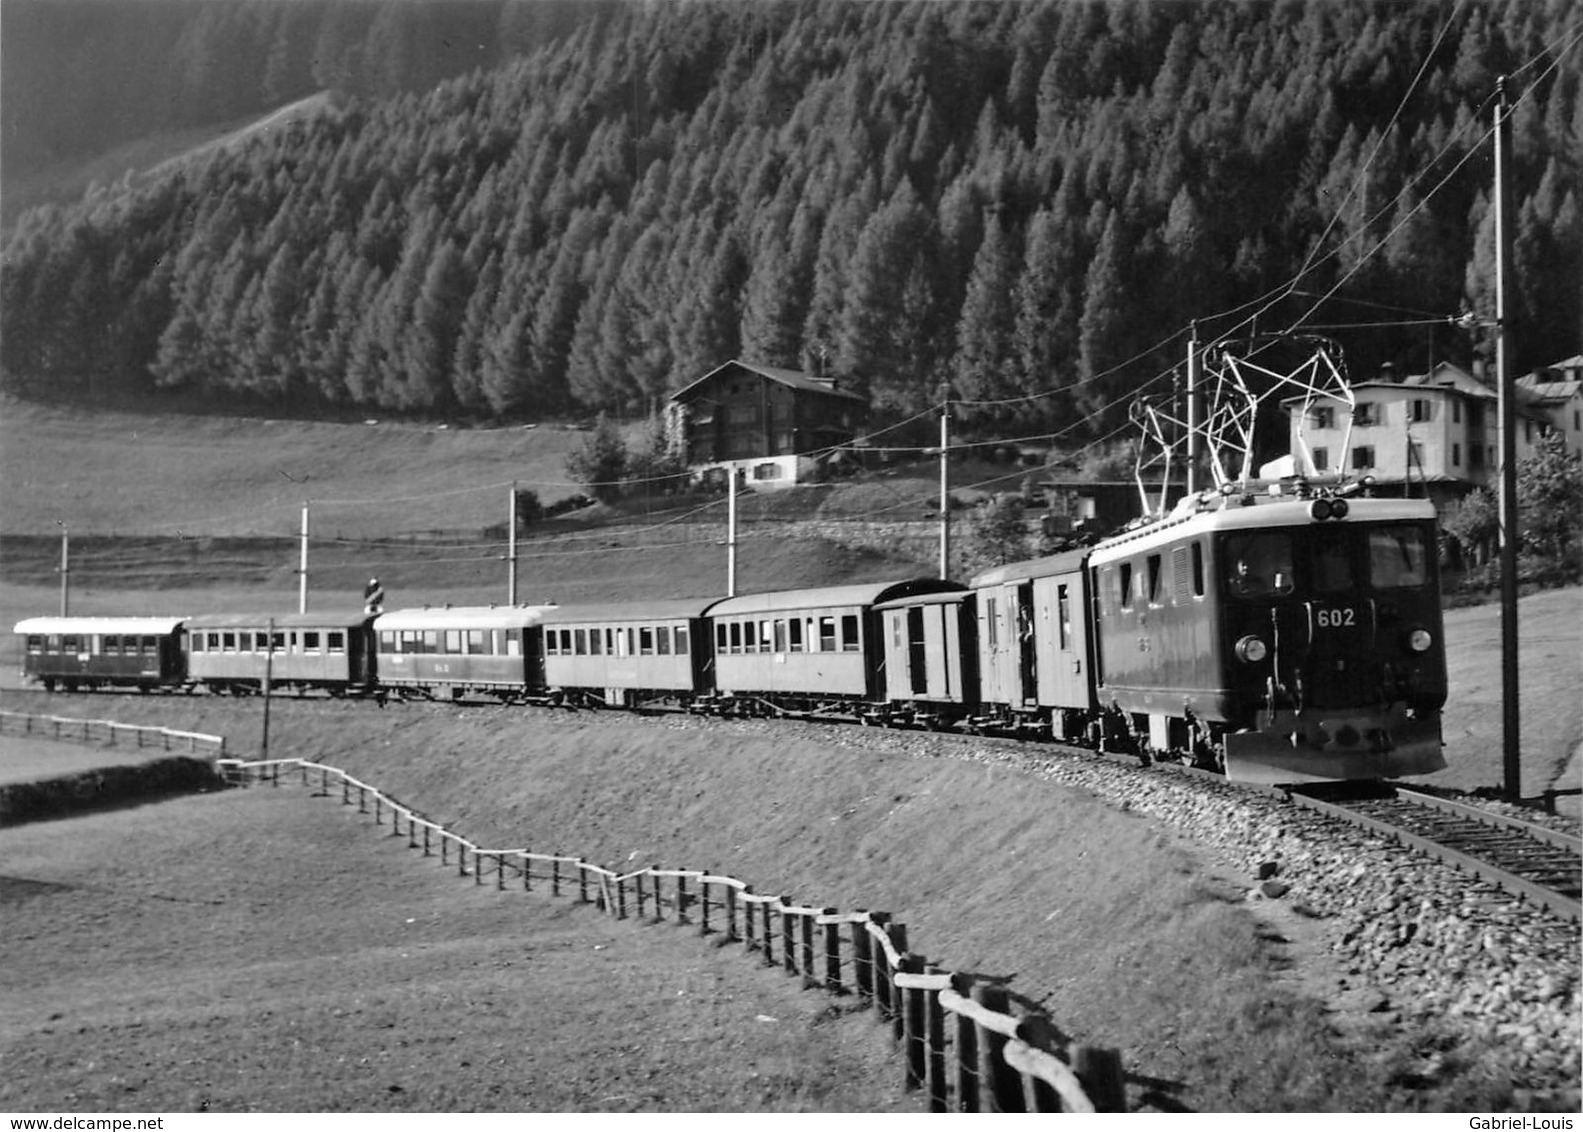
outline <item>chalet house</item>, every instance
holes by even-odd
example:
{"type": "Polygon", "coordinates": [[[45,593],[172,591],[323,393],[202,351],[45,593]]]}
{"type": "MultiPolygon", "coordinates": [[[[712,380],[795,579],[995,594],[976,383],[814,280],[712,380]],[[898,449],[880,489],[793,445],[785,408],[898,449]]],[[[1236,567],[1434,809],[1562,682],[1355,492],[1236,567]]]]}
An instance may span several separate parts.
{"type": "Polygon", "coordinates": [[[834,447],[852,443],[868,418],[867,398],[828,380],[812,377],[806,373],[730,360],[672,395],[667,408],[667,432],[694,472],[702,476],[733,474],[754,487],[787,487],[819,477],[834,447]]]}
{"type": "MultiPolygon", "coordinates": [[[[1459,498],[1477,486],[1493,486],[1499,477],[1498,391],[1489,381],[1449,363],[1442,363],[1429,372],[1397,379],[1388,371],[1378,379],[1354,384],[1355,406],[1350,413],[1340,398],[1317,398],[1305,411],[1302,397],[1283,400],[1290,422],[1290,449],[1298,471],[1310,475],[1370,475],[1383,490],[1428,497],[1439,506],[1459,498]]],[[[1546,398],[1583,410],[1574,388],[1569,395],[1557,387],[1566,382],[1540,382],[1544,395],[1533,385],[1518,390],[1517,460],[1533,455],[1539,438],[1562,421],[1546,398]]]]}
{"type": "Polygon", "coordinates": [[[1583,355],[1575,355],[1516,380],[1519,396],[1525,397],[1530,407],[1546,415],[1555,429],[1559,430],[1565,439],[1567,452],[1583,460],[1583,355]]]}

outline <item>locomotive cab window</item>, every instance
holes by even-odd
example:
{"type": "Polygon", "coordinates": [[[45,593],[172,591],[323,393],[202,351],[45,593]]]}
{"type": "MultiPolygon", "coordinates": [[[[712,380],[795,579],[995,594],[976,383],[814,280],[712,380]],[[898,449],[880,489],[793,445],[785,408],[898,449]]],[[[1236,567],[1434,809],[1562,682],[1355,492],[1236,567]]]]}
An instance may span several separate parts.
{"type": "Polygon", "coordinates": [[[1428,579],[1426,549],[1423,529],[1406,525],[1373,528],[1368,531],[1369,581],[1375,589],[1412,588],[1424,586],[1428,579]]]}
{"type": "Polygon", "coordinates": [[[1350,540],[1324,540],[1314,547],[1312,559],[1312,579],[1315,590],[1322,593],[1342,593],[1354,588],[1350,540]]]}
{"type": "Polygon", "coordinates": [[[1225,543],[1225,560],[1228,565],[1226,580],[1228,592],[1235,597],[1252,598],[1288,595],[1293,589],[1293,556],[1291,538],[1286,533],[1265,531],[1227,536],[1225,543]]]}

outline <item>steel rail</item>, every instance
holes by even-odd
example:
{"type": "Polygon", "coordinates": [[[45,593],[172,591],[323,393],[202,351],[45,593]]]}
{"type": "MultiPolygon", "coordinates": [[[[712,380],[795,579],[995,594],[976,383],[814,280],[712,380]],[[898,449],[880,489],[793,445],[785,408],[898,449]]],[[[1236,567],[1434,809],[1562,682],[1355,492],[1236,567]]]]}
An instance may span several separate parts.
{"type": "Polygon", "coordinates": [[[1583,856],[1583,839],[1565,832],[1479,807],[1402,787],[1396,787],[1397,796],[1418,804],[1486,824],[1517,831],[1536,839],[1583,856]]]}
{"type": "Polygon", "coordinates": [[[1347,823],[1365,828],[1406,845],[1430,857],[1471,873],[1514,895],[1530,901],[1574,922],[1583,921],[1583,903],[1490,863],[1383,820],[1348,809],[1345,805],[1330,802],[1292,791],[1289,796],[1292,803],[1347,823]]]}

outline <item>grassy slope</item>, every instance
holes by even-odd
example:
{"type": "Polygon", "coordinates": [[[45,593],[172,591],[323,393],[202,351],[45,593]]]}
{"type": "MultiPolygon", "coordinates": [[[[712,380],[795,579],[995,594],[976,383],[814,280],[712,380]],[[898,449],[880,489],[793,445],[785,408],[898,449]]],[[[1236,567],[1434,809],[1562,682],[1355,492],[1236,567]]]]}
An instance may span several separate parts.
{"type": "MultiPolygon", "coordinates": [[[[996,765],[916,755],[902,734],[888,752],[846,745],[850,729],[758,724],[701,727],[692,720],[645,720],[616,715],[410,705],[379,711],[365,705],[285,700],[272,718],[272,751],[332,761],[482,842],[556,850],[615,865],[645,861],[728,872],[766,891],[813,903],[889,910],[909,927],[909,946],[945,967],[1005,979],[1012,993],[1041,1006],[1075,1039],[1120,1046],[1130,1071],[1156,1081],[1149,1104],[1212,1110],[1276,1110],[1501,1107],[1503,1085],[1479,1074],[1475,1051],[1453,1050],[1439,1079],[1403,1089],[1398,1075],[1436,1035],[1400,1031],[1383,1018],[1330,1016],[1314,993],[1332,993],[1343,978],[1299,916],[1272,928],[1244,895],[1253,880],[1232,875],[1187,840],[1151,822],[1045,779],[996,765]],[[1305,970],[1293,981],[1287,968],[1301,960],[1305,970]]],[[[113,715],[157,717],[228,735],[243,749],[257,741],[258,705],[230,701],[117,698],[113,715]]],[[[7,706],[60,705],[60,697],[9,694],[7,706]]]]}
{"type": "Polygon", "coordinates": [[[687,930],[611,920],[563,899],[477,886],[431,864],[335,805],[297,791],[210,795],[0,832],[6,875],[0,882],[0,1108],[12,1111],[690,1111],[917,1111],[882,1031],[731,948],[714,948],[687,930]],[[217,867],[220,857],[252,867],[217,867]]]}

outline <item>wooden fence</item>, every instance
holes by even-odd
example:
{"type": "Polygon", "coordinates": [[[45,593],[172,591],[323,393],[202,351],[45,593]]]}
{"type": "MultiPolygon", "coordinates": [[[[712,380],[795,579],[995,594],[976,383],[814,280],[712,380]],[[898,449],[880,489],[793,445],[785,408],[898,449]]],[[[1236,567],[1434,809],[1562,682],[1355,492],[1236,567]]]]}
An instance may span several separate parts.
{"type": "Polygon", "coordinates": [[[664,918],[742,943],[766,965],[780,967],[807,986],[838,995],[856,994],[890,1030],[903,1060],[905,1088],[926,1091],[931,1112],[1126,1112],[1125,1086],[1119,1054],[1115,1050],[1063,1043],[1047,1018],[1013,1015],[1005,987],[943,971],[909,948],[905,927],[886,913],[800,904],[785,896],[761,894],[736,878],[704,871],[651,866],[622,874],[580,858],[519,848],[487,848],[449,830],[337,768],[296,759],[255,762],[221,758],[217,768],[233,785],[296,780],[367,814],[415,849],[483,885],[548,888],[550,895],[567,895],[617,917],[664,918]]]}
{"type": "Polygon", "coordinates": [[[195,754],[201,749],[218,758],[225,757],[225,739],[219,736],[154,727],[123,724],[104,720],[88,720],[36,715],[0,710],[0,734],[12,734],[38,738],[82,742],[103,742],[113,746],[130,745],[138,748],[159,747],[165,750],[184,750],[195,754]]]}

